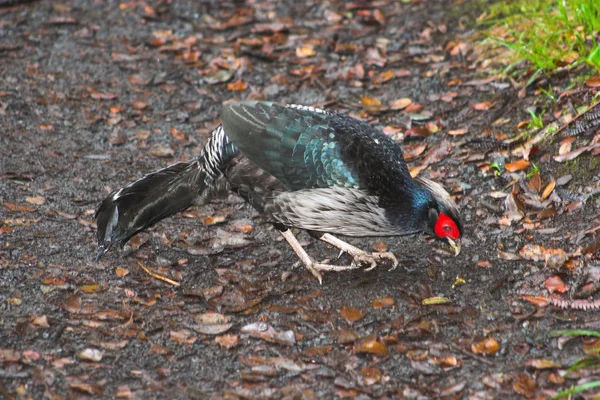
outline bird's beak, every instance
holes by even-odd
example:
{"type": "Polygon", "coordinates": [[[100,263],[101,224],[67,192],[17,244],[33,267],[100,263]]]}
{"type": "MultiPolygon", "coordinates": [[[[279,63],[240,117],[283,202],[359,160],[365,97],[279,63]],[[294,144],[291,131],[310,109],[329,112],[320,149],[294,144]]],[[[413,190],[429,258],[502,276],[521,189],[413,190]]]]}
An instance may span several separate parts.
{"type": "Polygon", "coordinates": [[[458,256],[460,253],[461,249],[461,245],[460,241],[457,242],[452,239],[448,237],[447,236],[447,240],[450,245],[454,251],[455,252],[455,256],[458,256]]]}

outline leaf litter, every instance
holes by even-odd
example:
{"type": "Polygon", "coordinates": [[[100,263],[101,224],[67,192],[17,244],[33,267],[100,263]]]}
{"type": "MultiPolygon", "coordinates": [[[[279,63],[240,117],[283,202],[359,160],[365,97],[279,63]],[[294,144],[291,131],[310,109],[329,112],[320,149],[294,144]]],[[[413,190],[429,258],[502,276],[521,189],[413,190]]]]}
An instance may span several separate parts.
{"type": "MultiPolygon", "coordinates": [[[[484,57],[461,23],[430,2],[332,2],[315,7],[263,1],[239,6],[129,3],[35,8],[25,3],[3,8],[0,21],[17,41],[33,37],[26,46],[4,49],[3,54],[14,66],[0,80],[0,114],[6,119],[9,150],[2,155],[6,168],[0,175],[2,197],[0,266],[9,313],[0,336],[0,358],[9,393],[23,397],[92,395],[129,398],[165,395],[177,380],[195,397],[268,398],[290,397],[423,398],[441,397],[552,396],[587,376],[567,371],[569,364],[554,357],[562,341],[537,338],[551,330],[589,325],[589,309],[599,309],[597,228],[600,220],[597,198],[597,104],[588,105],[598,86],[594,78],[571,89],[565,77],[551,76],[526,85],[527,77],[509,82],[494,74],[493,57],[484,57]],[[93,209],[102,195],[154,169],[196,156],[218,119],[221,103],[228,100],[255,99],[299,103],[334,109],[361,118],[402,143],[410,171],[443,183],[465,214],[465,253],[453,260],[429,248],[421,238],[356,241],[378,251],[391,251],[406,258],[398,270],[328,274],[320,289],[303,271],[291,268],[295,260],[268,224],[233,196],[202,209],[192,209],[134,238],[121,257],[110,254],[97,264],[85,257],[95,252],[93,209]],[[524,110],[533,105],[543,105],[542,121],[554,121],[538,131],[530,130],[530,115],[524,110]],[[542,104],[533,93],[550,85],[557,91],[557,103],[542,104]],[[172,23],[176,15],[190,15],[193,33],[172,23]],[[62,56],[45,61],[38,56],[53,51],[62,56]],[[131,369],[113,360],[137,360],[131,369]],[[190,368],[196,358],[209,367],[190,368]],[[415,16],[411,26],[404,23],[405,15],[415,16]],[[137,379],[123,383],[123,372],[137,379]]],[[[594,350],[591,342],[573,338],[575,345],[561,349],[565,360],[594,350]]],[[[305,236],[300,237],[319,260],[334,256],[305,236]]]]}

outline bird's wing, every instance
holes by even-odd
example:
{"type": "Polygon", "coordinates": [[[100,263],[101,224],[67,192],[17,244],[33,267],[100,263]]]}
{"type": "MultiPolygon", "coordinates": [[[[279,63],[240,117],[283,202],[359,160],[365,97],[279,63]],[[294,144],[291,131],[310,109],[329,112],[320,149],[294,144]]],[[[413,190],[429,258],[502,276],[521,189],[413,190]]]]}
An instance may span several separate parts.
{"type": "Polygon", "coordinates": [[[364,188],[360,178],[360,165],[348,161],[349,157],[344,140],[350,139],[341,137],[344,133],[340,127],[345,123],[359,125],[355,130],[376,130],[367,124],[336,113],[300,106],[287,106],[275,103],[252,101],[245,101],[227,105],[222,112],[222,124],[226,134],[245,156],[258,166],[278,178],[288,190],[296,190],[313,188],[336,187],[360,189],[364,188]]]}

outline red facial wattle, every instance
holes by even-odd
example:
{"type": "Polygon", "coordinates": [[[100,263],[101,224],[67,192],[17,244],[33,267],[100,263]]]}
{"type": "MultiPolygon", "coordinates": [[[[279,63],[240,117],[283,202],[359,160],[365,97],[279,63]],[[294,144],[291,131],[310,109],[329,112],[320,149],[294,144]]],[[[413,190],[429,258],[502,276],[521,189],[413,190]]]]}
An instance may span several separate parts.
{"type": "Polygon", "coordinates": [[[443,238],[448,237],[454,240],[458,239],[460,236],[460,232],[455,222],[449,217],[443,213],[440,213],[434,227],[434,232],[438,237],[443,238]]]}

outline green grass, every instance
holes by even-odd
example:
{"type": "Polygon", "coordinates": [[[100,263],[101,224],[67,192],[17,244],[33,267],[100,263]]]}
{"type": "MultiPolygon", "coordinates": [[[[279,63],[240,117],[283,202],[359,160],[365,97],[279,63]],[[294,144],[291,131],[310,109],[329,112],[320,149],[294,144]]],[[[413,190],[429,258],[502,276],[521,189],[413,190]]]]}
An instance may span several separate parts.
{"type": "Polygon", "coordinates": [[[479,19],[480,23],[488,26],[488,34],[492,43],[499,44],[509,49],[513,62],[528,61],[540,71],[550,72],[562,67],[573,68],[584,63],[594,66],[600,72],[600,1],[596,0],[515,0],[511,1],[501,1],[487,8],[486,13],[479,19]]]}
{"type": "MultiPolygon", "coordinates": [[[[600,368],[600,355],[595,348],[593,352],[588,353],[589,356],[582,359],[573,364],[569,369],[569,371],[573,371],[581,369],[596,369],[600,368]]],[[[588,390],[600,388],[600,380],[595,380],[571,387],[560,392],[553,397],[557,399],[568,397],[571,397],[575,394],[588,390]]],[[[552,332],[552,336],[583,336],[600,338],[600,332],[589,330],[563,330],[552,332]]]]}

